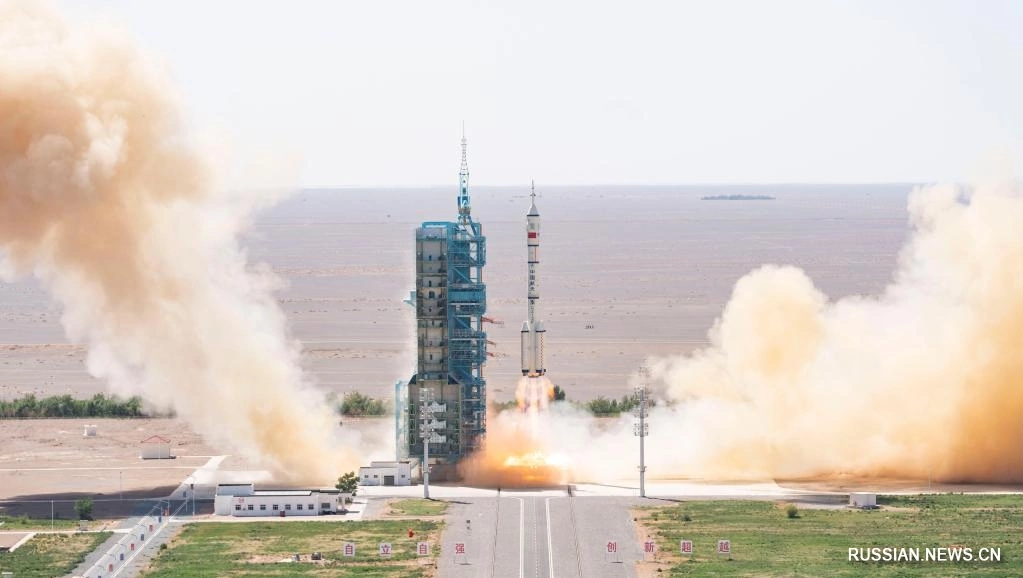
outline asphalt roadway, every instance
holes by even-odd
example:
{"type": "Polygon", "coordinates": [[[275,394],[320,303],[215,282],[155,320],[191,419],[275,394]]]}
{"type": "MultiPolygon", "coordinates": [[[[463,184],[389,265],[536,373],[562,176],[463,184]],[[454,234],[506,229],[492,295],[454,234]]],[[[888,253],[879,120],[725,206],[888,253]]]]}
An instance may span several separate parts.
{"type": "MultiPolygon", "coordinates": [[[[636,577],[635,563],[643,558],[642,547],[629,510],[637,507],[670,505],[685,500],[736,499],[790,500],[807,503],[840,505],[848,499],[848,493],[803,491],[780,487],[771,481],[748,483],[714,483],[692,482],[647,484],[649,498],[638,498],[637,488],[626,485],[582,484],[544,490],[490,490],[451,486],[431,486],[431,496],[449,503],[445,529],[440,546],[439,575],[445,577],[591,578],[636,577]],[[614,555],[607,555],[609,541],[616,545],[614,555]],[[464,544],[464,555],[456,551],[456,544],[464,544]]],[[[369,499],[422,497],[422,486],[360,488],[360,495],[369,499]]]]}
{"type": "Polygon", "coordinates": [[[521,492],[503,491],[500,497],[449,499],[448,525],[444,534],[439,566],[441,576],[473,578],[482,576],[532,578],[635,577],[633,563],[642,557],[628,508],[650,501],[621,497],[601,497],[575,498],[562,491],[521,492]],[[604,556],[608,541],[618,542],[618,556],[604,556]],[[457,543],[465,543],[465,555],[458,554],[454,549],[457,543]]]}

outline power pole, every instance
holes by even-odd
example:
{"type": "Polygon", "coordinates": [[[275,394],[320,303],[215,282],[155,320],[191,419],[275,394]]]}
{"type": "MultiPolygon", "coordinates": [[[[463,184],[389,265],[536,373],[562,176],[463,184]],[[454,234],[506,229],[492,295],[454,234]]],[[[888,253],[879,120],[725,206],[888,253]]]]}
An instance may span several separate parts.
{"type": "Polygon", "coordinates": [[[645,488],[645,453],[644,440],[649,434],[649,425],[646,421],[648,414],[647,389],[647,382],[649,373],[646,367],[642,367],[639,371],[640,379],[640,384],[636,386],[634,391],[638,401],[637,407],[633,409],[634,416],[638,418],[638,422],[634,424],[634,435],[639,437],[639,455],[640,497],[646,497],[645,488]]]}
{"type": "Polygon", "coordinates": [[[420,388],[419,436],[423,441],[423,461],[422,466],[424,485],[424,498],[429,500],[429,474],[430,470],[429,461],[429,443],[441,443],[445,441],[445,436],[436,435],[434,430],[446,428],[446,422],[439,422],[434,419],[433,413],[446,411],[446,407],[433,402],[433,389],[420,388]]]}

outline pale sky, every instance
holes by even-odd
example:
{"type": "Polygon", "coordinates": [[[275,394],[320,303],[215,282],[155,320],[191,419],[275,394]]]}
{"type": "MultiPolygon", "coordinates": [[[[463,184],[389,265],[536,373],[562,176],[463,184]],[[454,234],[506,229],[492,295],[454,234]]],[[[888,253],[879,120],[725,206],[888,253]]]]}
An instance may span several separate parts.
{"type": "Polygon", "coordinates": [[[467,126],[472,184],[635,184],[960,181],[993,150],[1001,151],[1018,170],[1023,148],[1023,1],[710,1],[695,2],[510,0],[504,2],[422,1],[59,0],[58,5],[74,20],[114,19],[128,29],[147,50],[166,62],[180,88],[193,124],[243,148],[297,160],[296,178],[305,186],[444,185],[457,183],[461,122],[467,126]]]}

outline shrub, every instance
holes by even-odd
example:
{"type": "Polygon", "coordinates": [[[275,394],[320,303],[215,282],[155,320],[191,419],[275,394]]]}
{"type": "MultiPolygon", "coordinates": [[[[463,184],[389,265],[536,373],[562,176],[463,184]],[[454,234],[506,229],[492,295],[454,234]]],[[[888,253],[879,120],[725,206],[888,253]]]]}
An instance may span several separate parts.
{"type": "Polygon", "coordinates": [[[381,416],[388,413],[387,404],[382,400],[369,397],[356,391],[345,395],[340,406],[340,411],[342,415],[349,416],[381,416]]]}
{"type": "Polygon", "coordinates": [[[79,517],[80,520],[91,520],[92,518],[93,506],[94,508],[93,502],[89,497],[75,501],[74,508],[79,517]]]}
{"type": "Polygon", "coordinates": [[[555,385],[553,389],[553,401],[566,401],[566,393],[564,389],[557,385],[555,385]]]}
{"type": "Polygon", "coordinates": [[[798,518],[799,514],[797,506],[794,504],[788,504],[786,507],[786,514],[788,518],[793,519],[798,518]]]}

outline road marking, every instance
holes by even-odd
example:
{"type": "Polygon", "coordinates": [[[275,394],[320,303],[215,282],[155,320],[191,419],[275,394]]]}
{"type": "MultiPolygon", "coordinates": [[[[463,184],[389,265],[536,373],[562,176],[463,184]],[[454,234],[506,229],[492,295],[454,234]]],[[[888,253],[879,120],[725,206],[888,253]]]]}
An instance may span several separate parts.
{"type": "Polygon", "coordinates": [[[521,498],[516,498],[520,503],[520,523],[519,544],[520,548],[519,557],[519,578],[524,578],[524,500],[521,498]]]}
{"type": "Polygon", "coordinates": [[[545,498],[545,507],[547,538],[548,553],[549,575],[552,578],[555,576],[553,569],[553,561],[552,538],[551,529],[550,506],[551,497],[545,498]]]}

